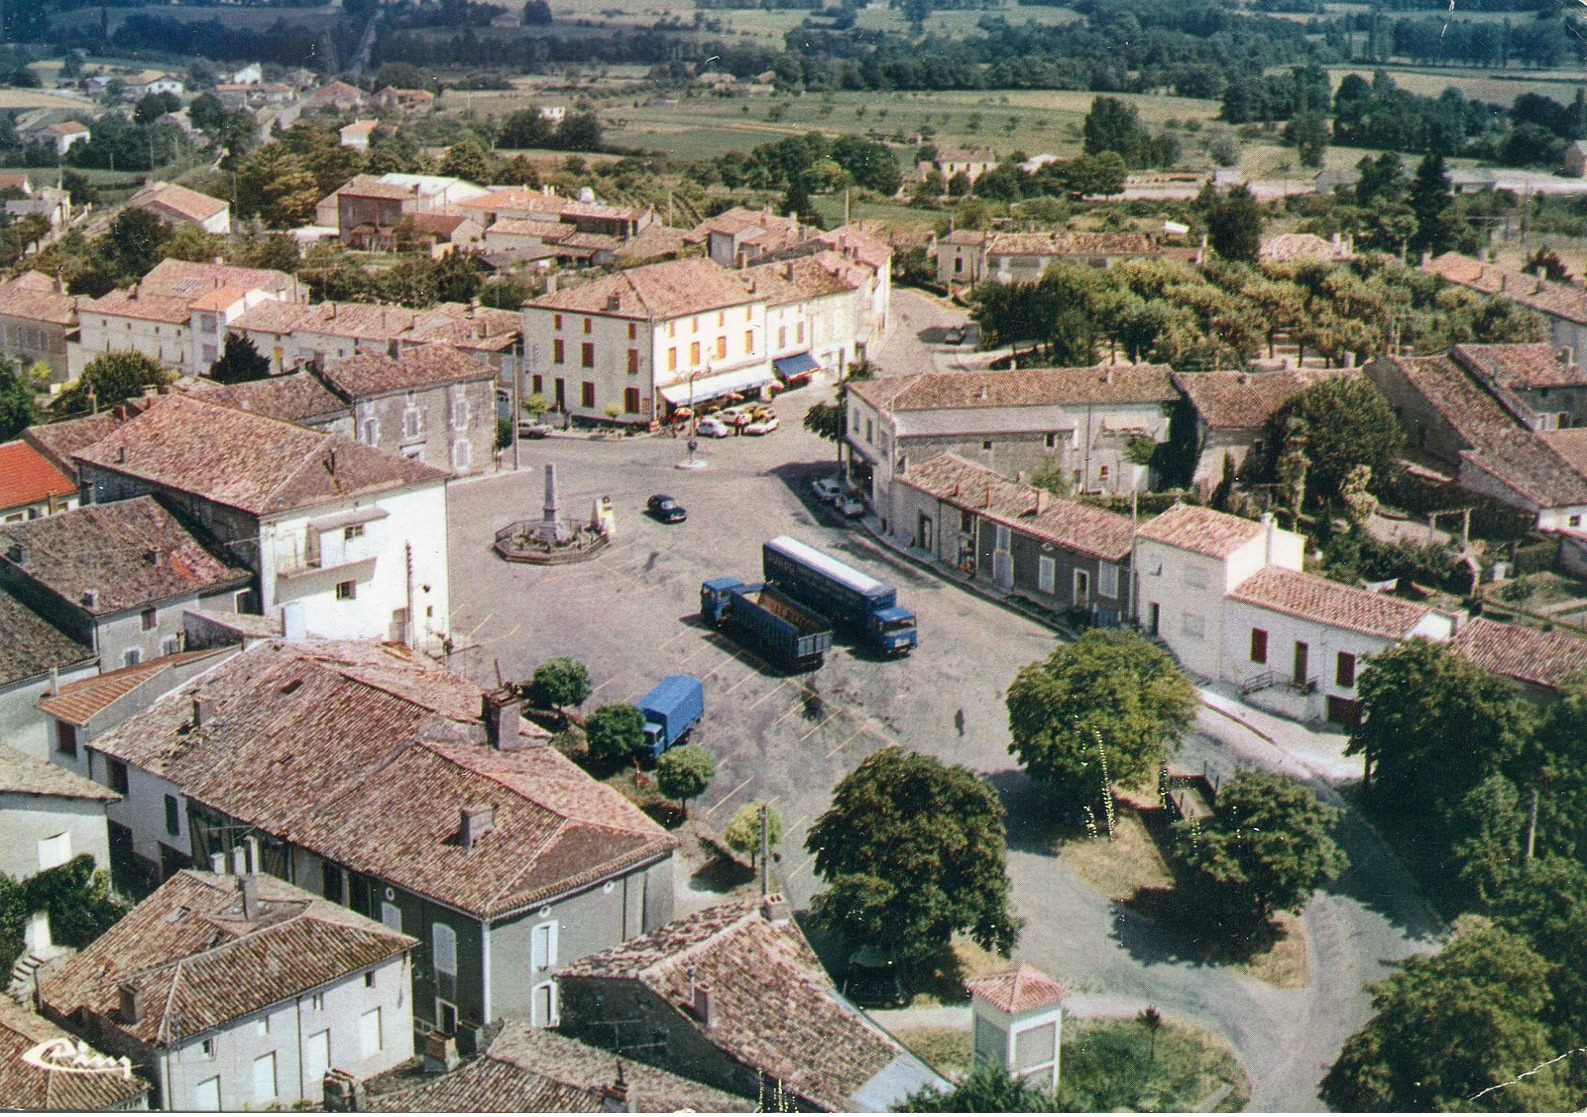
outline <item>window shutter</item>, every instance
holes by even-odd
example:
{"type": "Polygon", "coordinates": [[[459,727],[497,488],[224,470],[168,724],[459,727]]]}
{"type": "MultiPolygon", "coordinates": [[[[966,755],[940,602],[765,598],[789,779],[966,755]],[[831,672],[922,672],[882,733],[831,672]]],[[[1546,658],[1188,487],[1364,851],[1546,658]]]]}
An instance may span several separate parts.
{"type": "Polygon", "coordinates": [[[431,948],[433,965],[437,972],[455,976],[457,971],[456,948],[456,933],[451,927],[442,923],[432,923],[431,948]]]}

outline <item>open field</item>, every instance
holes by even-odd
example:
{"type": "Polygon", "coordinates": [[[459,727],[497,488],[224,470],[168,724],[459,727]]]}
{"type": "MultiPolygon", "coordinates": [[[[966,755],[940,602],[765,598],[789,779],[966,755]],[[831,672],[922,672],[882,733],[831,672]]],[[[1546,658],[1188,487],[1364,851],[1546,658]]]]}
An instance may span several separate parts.
{"type": "Polygon", "coordinates": [[[0,109],[34,109],[38,108],[89,109],[93,107],[85,99],[69,97],[40,89],[17,89],[0,89],[0,109]]]}
{"type": "Polygon", "coordinates": [[[1421,95],[1435,97],[1451,86],[1460,89],[1468,99],[1487,101],[1507,105],[1522,93],[1536,93],[1569,102],[1583,82],[1582,73],[1562,70],[1498,72],[1478,69],[1398,66],[1391,65],[1382,67],[1362,66],[1337,66],[1327,67],[1334,88],[1350,73],[1370,81],[1376,68],[1385,69],[1399,88],[1421,95]]]}

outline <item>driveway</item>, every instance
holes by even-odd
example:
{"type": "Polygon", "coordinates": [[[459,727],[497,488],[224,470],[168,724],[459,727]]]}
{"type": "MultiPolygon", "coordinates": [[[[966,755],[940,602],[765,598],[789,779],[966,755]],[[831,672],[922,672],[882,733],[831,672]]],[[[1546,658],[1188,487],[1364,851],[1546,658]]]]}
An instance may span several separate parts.
{"type": "MultiPolygon", "coordinates": [[[[1050,810],[1008,756],[1003,689],[1021,665],[1046,656],[1057,643],[1051,631],[896,558],[812,497],[808,481],[835,471],[835,448],[800,429],[803,409],[828,393],[820,384],[779,398],[782,429],[768,437],[702,440],[703,471],[678,471],[684,444],[668,437],[597,442],[551,439],[523,444],[524,471],[455,484],[448,495],[454,632],[475,643],[474,672],[522,680],[545,657],[570,653],[588,663],[597,691],[586,707],[636,699],[665,673],[684,671],[705,679],[707,712],[696,738],[718,758],[717,780],[693,810],[719,828],[750,799],[771,798],[786,824],[780,873],[786,893],[802,909],[819,888],[801,844],[812,821],[829,804],[831,787],[874,749],[896,744],[966,765],[991,780],[1011,812],[1009,873],[1026,927],[1017,953],[1101,1006],[1155,1005],[1164,1012],[1196,1021],[1228,1038],[1253,1076],[1255,1110],[1317,1109],[1316,1085],[1343,1041],[1371,1015],[1364,985],[1385,975],[1391,961],[1433,945],[1437,925],[1366,825],[1347,815],[1342,836],[1354,865],[1337,887],[1316,897],[1306,910],[1312,981],[1304,990],[1281,991],[1186,955],[1172,936],[1109,901],[1059,864],[1039,838],[1050,810]],[[816,672],[789,678],[770,673],[753,653],[697,623],[699,582],[724,573],[756,580],[762,540],[790,533],[899,586],[900,601],[919,613],[921,646],[904,661],[876,661],[840,644],[816,672]],[[563,514],[586,517],[596,496],[610,496],[617,517],[614,547],[591,563],[551,569],[506,564],[489,549],[495,531],[511,521],[539,517],[544,462],[557,462],[563,514]],[[687,523],[666,526],[643,516],[645,498],[666,491],[689,508],[687,523]]],[[[1305,728],[1244,717],[1274,742],[1222,713],[1204,713],[1182,760],[1226,774],[1235,764],[1284,765],[1307,779],[1333,774],[1320,760],[1338,752],[1336,740],[1308,741],[1305,728]]],[[[679,910],[710,902],[710,896],[680,879],[679,910]]]]}

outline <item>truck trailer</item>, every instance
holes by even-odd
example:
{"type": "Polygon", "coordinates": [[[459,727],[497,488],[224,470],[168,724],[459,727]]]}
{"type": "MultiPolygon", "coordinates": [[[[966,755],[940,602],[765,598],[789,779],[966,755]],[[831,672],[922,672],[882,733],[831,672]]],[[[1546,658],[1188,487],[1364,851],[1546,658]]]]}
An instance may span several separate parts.
{"type": "Polygon", "coordinates": [[[781,535],[763,544],[763,575],[766,580],[808,608],[817,611],[855,634],[863,645],[875,652],[892,655],[907,654],[919,642],[915,613],[897,604],[896,588],[791,537],[781,535]]]}
{"type": "Polygon", "coordinates": [[[656,761],[664,751],[675,746],[703,717],[703,687],[700,679],[686,675],[670,675],[665,677],[636,703],[645,718],[645,743],[641,751],[652,761],[656,761]]]}
{"type": "Polygon", "coordinates": [[[832,626],[829,620],[782,593],[775,587],[761,583],[744,583],[732,577],[721,577],[705,581],[701,588],[701,616],[711,626],[732,632],[740,641],[761,651],[769,660],[787,669],[803,671],[820,667],[832,643],[832,626]]]}

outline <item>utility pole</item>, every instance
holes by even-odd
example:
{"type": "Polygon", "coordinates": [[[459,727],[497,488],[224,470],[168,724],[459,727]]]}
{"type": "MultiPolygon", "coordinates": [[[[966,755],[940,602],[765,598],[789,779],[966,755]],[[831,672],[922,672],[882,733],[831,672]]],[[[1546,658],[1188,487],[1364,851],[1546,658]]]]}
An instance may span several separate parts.
{"type": "MultiPolygon", "coordinates": [[[[769,828],[768,817],[769,805],[763,801],[758,808],[758,820],[759,824],[760,894],[763,900],[769,893],[769,828]]],[[[1536,794],[1534,790],[1534,818],[1535,810],[1536,794]]]]}
{"type": "Polygon", "coordinates": [[[1532,861],[1535,851],[1535,842],[1539,805],[1539,793],[1537,788],[1533,787],[1530,792],[1524,856],[1524,861],[1532,861]]]}

